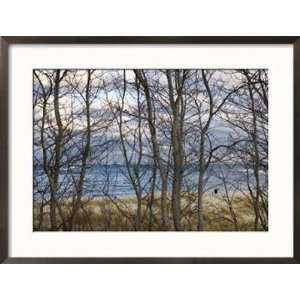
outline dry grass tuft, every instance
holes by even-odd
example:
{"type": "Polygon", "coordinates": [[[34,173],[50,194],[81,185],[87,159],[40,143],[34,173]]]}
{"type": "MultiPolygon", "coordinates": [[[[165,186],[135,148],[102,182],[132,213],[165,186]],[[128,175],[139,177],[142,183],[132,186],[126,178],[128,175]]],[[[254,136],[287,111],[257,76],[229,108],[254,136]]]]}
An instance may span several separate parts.
{"type": "MultiPolygon", "coordinates": [[[[136,199],[133,197],[124,197],[118,200],[113,200],[106,198],[98,198],[88,201],[84,200],[81,208],[75,217],[74,222],[73,230],[86,231],[130,231],[134,230],[134,225],[136,209],[136,199]]],[[[228,205],[224,200],[211,197],[205,197],[203,203],[204,217],[204,231],[234,231],[235,227],[228,205]]],[[[239,231],[254,231],[254,214],[253,207],[246,197],[238,196],[232,200],[232,205],[237,219],[239,231]]],[[[191,194],[183,194],[182,199],[183,214],[182,221],[186,231],[197,231],[197,225],[196,195],[191,194]]],[[[152,208],[152,218],[150,218],[150,212],[147,203],[147,199],[144,199],[142,207],[143,216],[142,221],[142,231],[160,231],[160,202],[158,196],[154,201],[152,208]]],[[[44,208],[43,221],[41,226],[39,226],[40,214],[40,204],[34,203],[34,230],[50,230],[49,206],[47,204],[44,208]]],[[[63,211],[65,216],[69,215],[71,211],[71,201],[67,198],[61,205],[63,211]]],[[[168,206],[170,218],[169,220],[170,226],[170,230],[174,230],[171,217],[171,206],[169,201],[168,206]]]]}

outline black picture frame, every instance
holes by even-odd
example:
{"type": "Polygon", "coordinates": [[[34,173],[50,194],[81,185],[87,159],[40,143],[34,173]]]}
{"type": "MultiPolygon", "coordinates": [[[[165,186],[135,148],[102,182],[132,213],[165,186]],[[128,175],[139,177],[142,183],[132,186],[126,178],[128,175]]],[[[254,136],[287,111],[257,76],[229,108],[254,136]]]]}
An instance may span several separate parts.
{"type": "Polygon", "coordinates": [[[93,36],[67,36],[37,36],[33,37],[25,36],[9,36],[0,38],[0,263],[65,263],[69,264],[112,263],[146,264],[151,263],[168,264],[207,263],[211,264],[218,263],[247,263],[245,264],[260,263],[266,264],[273,263],[300,263],[300,258],[300,146],[300,138],[297,136],[300,131],[300,37],[293,36],[275,37],[258,37],[252,36],[228,37],[172,36],[103,36],[99,37],[93,36]],[[93,258],[75,257],[62,258],[52,257],[30,257],[22,258],[8,256],[9,239],[8,235],[9,229],[9,213],[8,215],[9,193],[8,185],[9,183],[9,148],[8,144],[9,138],[9,117],[8,113],[9,107],[9,96],[8,92],[9,78],[9,47],[16,44],[66,44],[70,45],[75,44],[188,44],[258,44],[256,45],[288,44],[293,45],[294,53],[294,256],[287,258],[265,258],[254,257],[249,258],[245,257],[227,258],[223,257],[213,258],[195,257],[191,258],[185,257],[120,257],[115,258],[101,257],[93,258]]]}

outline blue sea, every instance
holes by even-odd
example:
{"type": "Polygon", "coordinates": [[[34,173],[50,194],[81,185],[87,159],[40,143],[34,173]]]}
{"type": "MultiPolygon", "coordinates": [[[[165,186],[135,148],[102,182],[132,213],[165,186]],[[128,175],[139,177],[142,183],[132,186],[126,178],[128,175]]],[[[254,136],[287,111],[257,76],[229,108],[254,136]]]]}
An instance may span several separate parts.
{"type": "MultiPolygon", "coordinates": [[[[83,194],[84,196],[97,197],[108,195],[116,197],[120,197],[134,195],[135,193],[128,174],[126,167],[122,165],[105,165],[96,164],[88,166],[85,177],[83,194]]],[[[232,185],[229,183],[233,182],[235,187],[240,185],[240,189],[246,188],[246,171],[239,167],[233,167],[229,165],[221,164],[210,166],[206,173],[206,179],[205,190],[208,191],[215,189],[223,190],[222,182],[219,177],[225,175],[229,190],[232,185]]],[[[79,167],[74,166],[68,169],[61,169],[59,180],[60,185],[59,192],[65,197],[70,197],[73,192],[74,182],[78,181],[80,171],[79,167]]],[[[46,177],[41,167],[34,169],[34,200],[41,199],[42,194],[47,195],[49,191],[46,177]]],[[[185,170],[182,186],[182,191],[197,191],[198,172],[195,167],[191,166],[185,170]]],[[[152,166],[145,165],[140,167],[139,173],[142,190],[146,192],[150,190],[152,174],[152,166]]],[[[158,170],[155,190],[160,192],[161,182],[158,170]]],[[[169,190],[171,190],[172,184],[171,179],[168,181],[169,190]]],[[[262,179],[266,184],[267,178],[262,174],[262,179]]],[[[133,174],[133,166],[132,171],[133,174]]]]}

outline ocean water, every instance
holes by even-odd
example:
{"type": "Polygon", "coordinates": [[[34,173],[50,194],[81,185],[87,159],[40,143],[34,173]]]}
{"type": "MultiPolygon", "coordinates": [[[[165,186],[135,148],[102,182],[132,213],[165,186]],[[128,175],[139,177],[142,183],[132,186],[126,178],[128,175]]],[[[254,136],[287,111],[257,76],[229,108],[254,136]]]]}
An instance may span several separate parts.
{"type": "MultiPolygon", "coordinates": [[[[83,196],[98,197],[108,195],[115,197],[121,197],[134,195],[135,193],[128,174],[126,167],[122,165],[99,165],[95,164],[88,167],[86,173],[83,192],[83,196]]],[[[210,166],[206,173],[205,188],[206,191],[212,191],[215,189],[222,190],[224,189],[222,181],[220,177],[225,176],[229,189],[237,188],[246,189],[246,171],[239,167],[233,167],[229,165],[221,164],[210,166]]],[[[80,168],[74,166],[67,170],[62,168],[59,178],[59,192],[65,197],[69,197],[73,194],[74,182],[77,182],[80,174],[80,168]]],[[[37,200],[41,199],[41,195],[45,196],[49,195],[48,181],[42,168],[34,168],[34,199],[37,200]]],[[[191,166],[185,170],[182,186],[182,191],[197,191],[198,173],[195,167],[191,166]]],[[[152,177],[152,166],[142,166],[139,172],[142,189],[145,193],[150,190],[150,186],[152,177]]],[[[160,192],[161,182],[159,172],[157,172],[156,186],[155,190],[160,192]]],[[[263,184],[267,184],[267,177],[262,173],[261,178],[263,184]]],[[[168,186],[170,191],[172,187],[171,179],[169,179],[168,186]]]]}

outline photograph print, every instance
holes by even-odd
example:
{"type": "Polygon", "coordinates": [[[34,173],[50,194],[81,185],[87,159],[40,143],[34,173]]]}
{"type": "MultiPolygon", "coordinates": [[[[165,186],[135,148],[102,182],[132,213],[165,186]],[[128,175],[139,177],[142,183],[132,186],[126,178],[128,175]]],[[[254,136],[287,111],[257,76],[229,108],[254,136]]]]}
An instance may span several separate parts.
{"type": "Polygon", "coordinates": [[[33,74],[33,231],[268,231],[268,69],[34,69],[33,74]]]}

